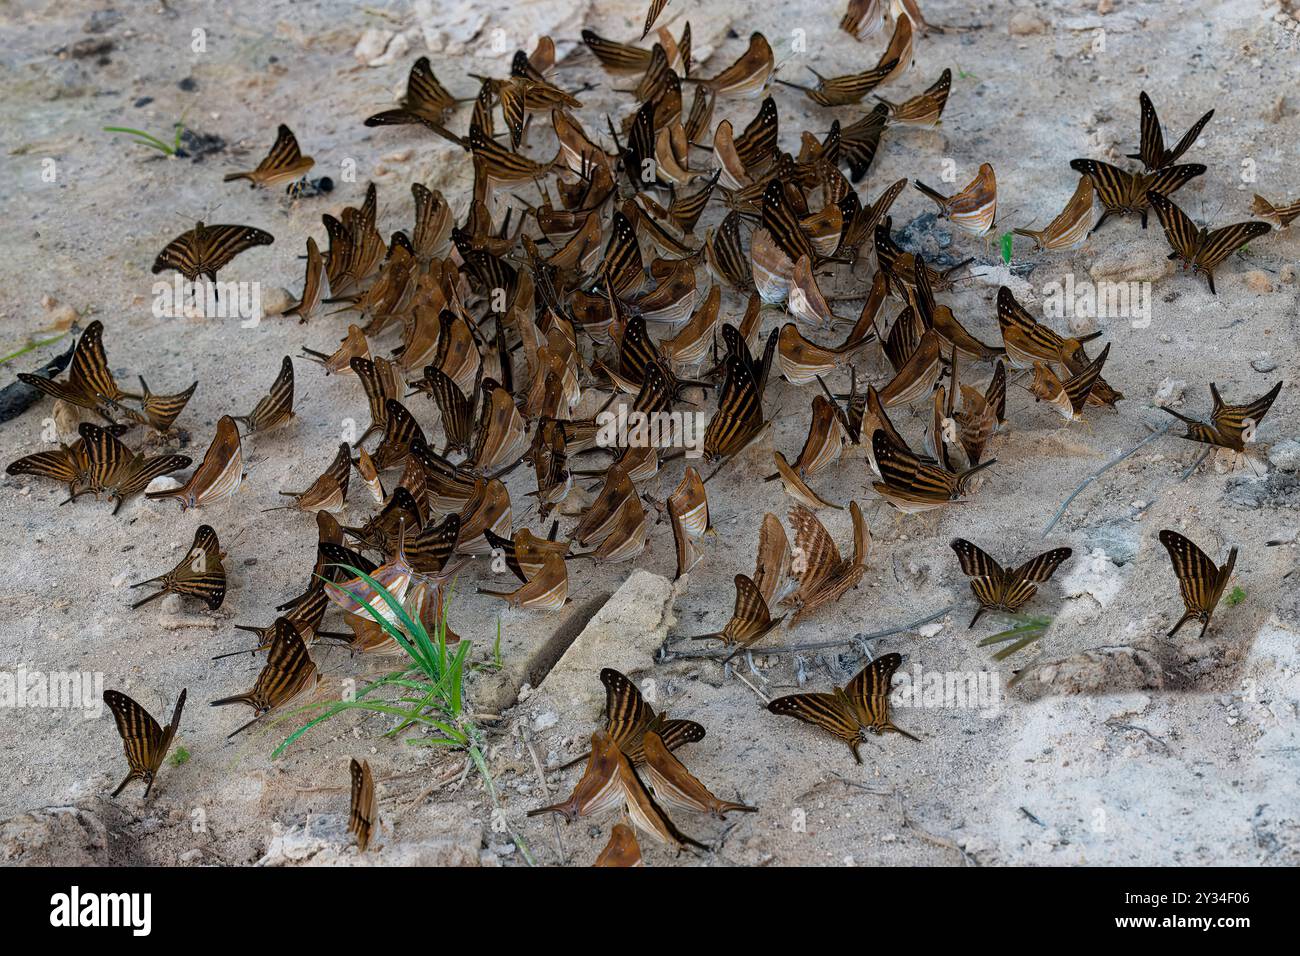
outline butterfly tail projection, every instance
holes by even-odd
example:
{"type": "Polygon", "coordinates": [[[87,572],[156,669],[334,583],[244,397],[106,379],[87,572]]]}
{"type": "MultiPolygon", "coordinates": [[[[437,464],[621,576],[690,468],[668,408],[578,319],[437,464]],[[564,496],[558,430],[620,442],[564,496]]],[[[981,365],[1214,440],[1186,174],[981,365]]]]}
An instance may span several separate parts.
{"type": "Polygon", "coordinates": [[[919,181],[914,181],[914,185],[916,189],[937,203],[942,210],[946,210],[949,202],[948,198],[944,196],[931,187],[919,181]]]}
{"type": "Polygon", "coordinates": [[[1173,638],[1177,633],[1188,621],[1196,619],[1203,619],[1204,623],[1200,636],[1203,637],[1208,626],[1209,622],[1209,617],[1196,610],[1188,609],[1174,626],[1167,634],[1167,637],[1173,638]]]}
{"type": "Polygon", "coordinates": [[[976,623],[985,612],[988,609],[981,605],[972,618],[968,626],[968,630],[974,627],[976,623]]]}
{"type": "MultiPolygon", "coordinates": [[[[160,598],[169,593],[166,589],[163,589],[151,594],[130,606],[133,610],[160,598]]],[[[146,584],[152,583],[150,580],[145,582],[141,582],[139,586],[146,584]]]]}
{"type": "Polygon", "coordinates": [[[883,726],[882,731],[895,733],[919,743],[920,739],[914,735],[898,727],[891,723],[888,723],[883,726]]]}
{"type": "MultiPolygon", "coordinates": [[[[116,798],[123,792],[126,787],[137,775],[135,771],[131,769],[116,790],[111,795],[112,798],[116,798]]],[[[146,790],[146,798],[148,794],[146,790]]]]}
{"type": "MultiPolygon", "coordinates": [[[[579,764],[584,763],[590,758],[590,750],[560,766],[556,771],[562,771],[579,764]]],[[[554,809],[550,807],[535,811],[539,813],[554,809]]],[[[533,815],[531,812],[529,815],[533,815]]]]}
{"type": "Polygon", "coordinates": [[[1194,425],[1201,424],[1197,419],[1187,416],[1166,406],[1157,406],[1163,411],[1173,416],[1179,420],[1189,425],[1194,425]]]}
{"type": "Polygon", "coordinates": [[[996,463],[997,459],[990,459],[973,466],[957,477],[956,488],[958,495],[964,495],[967,486],[971,478],[979,472],[996,463]]]}

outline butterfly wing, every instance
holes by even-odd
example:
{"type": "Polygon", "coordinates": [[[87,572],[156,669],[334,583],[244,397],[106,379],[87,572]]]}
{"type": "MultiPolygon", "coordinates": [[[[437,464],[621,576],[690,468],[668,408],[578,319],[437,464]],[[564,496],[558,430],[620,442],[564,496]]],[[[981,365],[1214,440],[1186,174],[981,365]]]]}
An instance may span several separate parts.
{"type": "Polygon", "coordinates": [[[1271,224],[1255,221],[1245,221],[1209,231],[1201,244],[1196,257],[1196,265],[1207,272],[1211,272],[1231,254],[1254,239],[1271,231],[1271,224]]]}
{"type": "Polygon", "coordinates": [[[1215,589],[1219,586],[1221,594],[1219,569],[1198,546],[1176,531],[1167,529],[1159,531],[1159,539],[1169,554],[1187,612],[1171,632],[1171,637],[1185,621],[1194,618],[1206,621],[1218,597],[1215,589]]]}
{"type": "Polygon", "coordinates": [[[131,779],[137,777],[148,781],[161,762],[162,756],[159,752],[163,739],[164,732],[157,722],[145,709],[129,696],[114,690],[106,690],[103,698],[112,711],[118,731],[122,739],[130,773],[112,796],[117,796],[131,779]]]}
{"type": "MultiPolygon", "coordinates": [[[[274,237],[268,232],[250,226],[228,224],[222,225],[204,226],[195,251],[196,263],[195,271],[213,275],[224,267],[240,253],[255,246],[268,245],[274,242],[274,237]]],[[[155,265],[155,272],[159,271],[155,265]]]]}
{"type": "Polygon", "coordinates": [[[353,758],[350,764],[350,803],[348,828],[357,838],[359,852],[365,852],[376,820],[374,782],[368,761],[359,761],[353,758]]]}
{"type": "Polygon", "coordinates": [[[835,575],[844,562],[832,537],[812,511],[802,504],[796,503],[790,510],[789,519],[794,532],[794,559],[792,565],[795,576],[800,582],[800,591],[806,594],[815,589],[817,585],[835,575]]]}
{"type": "Polygon", "coordinates": [[[788,695],[774,699],[768,705],[769,712],[778,715],[792,717],[822,729],[847,743],[853,751],[856,760],[861,763],[856,750],[862,736],[857,716],[851,708],[848,699],[842,693],[812,693],[788,695]]]}
{"type": "Polygon", "coordinates": [[[858,708],[862,725],[870,727],[879,728],[889,723],[889,698],[894,673],[902,663],[902,657],[897,653],[889,653],[873,659],[846,685],[845,692],[850,702],[858,708]]]}
{"type": "Polygon", "coordinates": [[[1058,548],[1038,555],[1008,574],[1003,592],[1003,604],[1012,611],[1020,610],[1033,596],[1037,589],[1036,585],[1046,582],[1055,572],[1061,563],[1072,555],[1072,548],[1058,548]]]}
{"type": "Polygon", "coordinates": [[[612,668],[602,668],[599,678],[606,689],[606,732],[621,747],[636,740],[655,717],[655,711],[645,701],[635,684],[623,674],[612,668]]]}

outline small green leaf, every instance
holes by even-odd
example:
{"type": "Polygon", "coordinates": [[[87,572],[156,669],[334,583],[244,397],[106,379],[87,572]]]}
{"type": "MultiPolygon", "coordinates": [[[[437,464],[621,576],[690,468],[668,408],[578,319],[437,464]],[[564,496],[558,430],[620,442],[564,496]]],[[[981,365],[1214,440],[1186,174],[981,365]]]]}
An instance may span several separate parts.
{"type": "Polygon", "coordinates": [[[169,762],[174,766],[178,767],[186,763],[191,758],[191,754],[184,746],[177,746],[172,752],[169,758],[169,762]]]}
{"type": "Polygon", "coordinates": [[[1235,586],[1226,598],[1226,602],[1228,606],[1236,606],[1246,599],[1246,593],[1240,586],[1235,586]]]}
{"type": "Polygon", "coordinates": [[[1001,236],[1001,256],[1005,264],[1009,265],[1012,259],[1013,239],[1013,233],[1007,232],[1001,236]]]}

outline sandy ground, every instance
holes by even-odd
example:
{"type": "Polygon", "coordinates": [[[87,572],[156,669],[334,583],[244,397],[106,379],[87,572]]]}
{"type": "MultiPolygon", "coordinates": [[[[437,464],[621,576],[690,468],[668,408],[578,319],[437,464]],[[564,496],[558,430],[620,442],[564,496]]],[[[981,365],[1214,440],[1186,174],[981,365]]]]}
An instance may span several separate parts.
{"type": "MultiPolygon", "coordinates": [[[[544,800],[529,745],[550,766],[579,754],[601,711],[600,666],[652,681],[657,707],[704,722],[709,735],[680,754],[714,791],[760,807],[727,823],[682,818],[681,829],[717,849],[700,857],[647,848],[651,864],[1295,864],[1300,858],[1296,547],[1264,545],[1297,536],[1297,228],[1271,234],[1220,267],[1215,298],[1200,279],[1176,273],[1157,223],[1110,222],[1076,253],[1035,254],[1019,239],[1009,271],[990,244],[933,222],[933,203],[909,188],[892,213],[929,254],[976,259],[975,275],[943,299],[985,341],[997,341],[994,295],[1006,283],[1034,310],[1052,281],[1120,279],[1154,283],[1151,327],[1136,329],[1128,316],[1089,319],[1113,345],[1105,375],[1128,399],[1073,426],[1013,386],[1008,429],[992,441],[998,464],[970,504],[899,519],[875,496],[859,449],[814,485],[834,501],[860,500],[874,534],[865,581],[839,603],[766,644],[845,639],[841,651],[755,658],[731,677],[710,661],[652,662],[665,637],[718,630],[730,615],[733,575],[751,571],[762,512],[785,515],[791,502],[768,475],[772,448],[797,453],[812,392],[773,380],[764,399],[776,428],[708,487],[716,535],[702,564],[672,589],[673,548],[667,523],[653,529],[649,551],[627,565],[572,564],[569,606],[552,616],[513,610],[469,591],[493,578],[482,566],[466,574],[451,619],[485,662],[500,620],[504,669],[474,673],[467,693],[485,731],[506,827],[461,758],[383,738],[384,720],[339,718],[272,762],[287,725],[225,742],[240,715],[205,702],[246,688],[261,665],[249,658],[209,660],[243,641],[232,623],[270,623],[273,607],[302,586],[315,546],[311,516],[261,510],[312,479],[366,403],[358,385],[299,363],[295,422],[245,443],[247,482],[235,499],[197,513],[136,499],[114,516],[89,498],[59,509],[60,489],[23,478],[0,481],[0,552],[8,569],[0,669],[96,671],[161,717],[183,686],[190,698],[179,739],[191,759],[165,769],[148,804],[136,785],[109,801],[125,765],[111,719],[51,708],[0,711],[0,849],[6,860],[194,863],[309,862],[519,863],[506,829],[515,828],[541,863],[589,864],[608,837],[609,820],[564,827],[523,815],[544,800]],[[922,739],[872,738],[858,767],[840,743],[764,711],[759,697],[844,682],[862,662],[852,636],[892,628],[956,604],[939,622],[872,643],[906,655],[905,671],[993,675],[998,707],[898,707],[895,721],[922,739]],[[1040,643],[999,664],[976,642],[999,629],[991,618],[968,632],[970,593],[946,542],[960,534],[1010,562],[1061,544],[1076,552],[1031,607],[1056,619],[1040,643]],[[1211,380],[1232,400],[1260,396],[1280,378],[1287,381],[1259,435],[1254,470],[1185,472],[1199,449],[1171,435],[1149,443],[1081,494],[1045,541],[1040,530],[1079,481],[1167,421],[1152,402],[1160,388],[1189,414],[1206,411],[1211,380]],[[1158,532],[1178,527],[1218,560],[1235,544],[1241,604],[1220,607],[1207,636],[1163,637],[1182,609],[1158,532]],[[230,594],[215,615],[163,603],[132,612],[128,584],[170,568],[202,522],[215,525],[229,554],[230,594]],[[365,754],[375,768],[386,829],[378,851],[361,860],[346,844],[347,759],[365,754]]],[[[223,277],[298,291],[305,236],[325,242],[319,216],[360,200],[367,179],[379,183],[381,232],[408,225],[412,180],[440,188],[464,211],[469,165],[456,147],[411,128],[368,130],[360,120],[389,102],[426,46],[441,80],[461,96],[477,89],[469,73],[505,75],[511,53],[544,32],[571,42],[582,25],[629,40],[639,32],[643,4],[520,2],[507,23],[486,3],[449,4],[422,30],[419,4],[246,2],[119,6],[75,2],[7,4],[1,16],[4,256],[0,258],[1,351],[93,317],[104,320],[110,365],[124,383],[143,373],[157,392],[201,384],[178,424],[185,452],[199,459],[219,416],[246,412],[288,353],[332,345],[345,320],[237,322],[153,319],[149,267],[164,242],[200,217],[267,228],[277,242],[239,257],[223,277]],[[255,164],[280,122],[289,123],[337,192],[299,202],[221,182],[222,173],[255,164]],[[167,159],[100,128],[132,125],[164,136],[182,114],[188,126],[227,145],[196,160],[167,159]],[[367,29],[396,45],[380,65],[363,65],[353,53],[367,29]]],[[[1121,158],[1137,146],[1137,93],[1149,91],[1174,137],[1211,106],[1217,114],[1186,158],[1210,169],[1175,197],[1192,216],[1219,224],[1248,217],[1253,191],[1283,202],[1300,192],[1295,166],[1297,38],[1276,3],[1053,3],[924,3],[930,21],[981,28],[917,38],[915,68],[884,95],[911,95],[952,66],[955,80],[941,131],[891,130],[860,192],[866,198],[901,176],[937,183],[949,158],[963,183],[983,161],[997,169],[1003,229],[1047,221],[1073,190],[1072,157],[1121,158]]],[[[827,76],[874,64],[885,38],[858,43],[836,30],[838,6],[672,2],[663,17],[676,33],[688,17],[708,75],[740,55],[750,30],[763,29],[784,60],[792,30],[806,30],[810,61],[827,76]]],[[[630,102],[581,50],[558,73],[564,86],[594,83],[582,115],[592,131],[630,102]]],[[[0,427],[0,460],[40,450],[49,400],[0,427]]],[[[823,132],[833,114],[777,87],[784,149],[805,129],[823,132]]],[[[325,694],[385,664],[319,651],[325,694]]],[[[539,527],[523,471],[510,480],[517,522],[539,527]]],[[[66,339],[6,364],[0,385],[66,347],[66,339]]],[[[723,101],[716,116],[747,122],[758,101],[723,101]]],[[[642,490],[662,499],[682,474],[677,462],[642,490]]],[[[841,548],[850,542],[847,512],[821,512],[841,548]]],[[[921,405],[894,420],[914,442],[922,435],[921,405]]],[[[363,519],[370,503],[354,481],[347,516],[363,519]]],[[[548,776],[551,795],[572,788],[578,768],[548,776]]],[[[880,384],[884,363],[873,355],[863,371],[880,384]]],[[[728,293],[723,315],[737,318],[744,304],[728,293]]]]}

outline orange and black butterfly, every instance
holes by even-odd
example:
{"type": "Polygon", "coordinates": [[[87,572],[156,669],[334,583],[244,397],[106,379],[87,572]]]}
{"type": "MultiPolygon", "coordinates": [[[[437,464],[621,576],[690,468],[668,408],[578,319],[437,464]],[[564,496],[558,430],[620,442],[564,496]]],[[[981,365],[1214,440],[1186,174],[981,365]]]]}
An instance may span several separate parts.
{"type": "Polygon", "coordinates": [[[67,380],[62,382],[31,373],[19,373],[18,380],[57,400],[94,411],[107,420],[112,421],[104,409],[117,403],[125,396],[117,384],[108,366],[103,341],[103,323],[97,319],[89,324],[79,339],[71,361],[67,380]]]}
{"type": "MultiPolygon", "coordinates": [[[[602,668],[599,677],[606,690],[605,730],[633,764],[644,763],[643,738],[647,730],[657,732],[670,752],[687,743],[700,741],[705,735],[705,728],[694,721],[668,718],[667,714],[657,714],[630,679],[613,668],[602,668]]],[[[588,755],[584,755],[564,765],[562,769],[587,759],[588,755]]]]}
{"type": "Polygon", "coordinates": [[[236,421],[244,423],[250,433],[265,431],[288,420],[294,416],[293,406],[294,392],[294,370],[290,356],[284,356],[279,374],[272,385],[268,394],[262,398],[247,416],[234,416],[236,421]]]}
{"type": "Polygon", "coordinates": [[[296,626],[285,618],[280,618],[275,622],[272,642],[266,663],[250,691],[212,701],[209,705],[215,707],[238,703],[250,706],[255,712],[255,718],[227,735],[230,739],[247,729],[276,707],[281,706],[315,685],[320,675],[296,626]]]}
{"type": "Polygon", "coordinates": [[[640,849],[636,839],[634,829],[625,823],[617,823],[611,830],[610,839],[593,864],[594,867],[627,868],[644,866],[640,849]]]}
{"type": "Polygon", "coordinates": [[[295,136],[286,124],[279,124],[276,141],[267,155],[254,170],[227,174],[222,179],[226,182],[247,179],[253,187],[271,187],[287,183],[293,183],[303,178],[314,164],[313,158],[302,154],[295,136]]]}
{"type": "Polygon", "coordinates": [[[1216,294],[1213,272],[1227,257],[1257,237],[1268,233],[1272,227],[1267,223],[1256,221],[1240,222],[1212,230],[1205,227],[1198,227],[1177,205],[1160,193],[1151,190],[1146,196],[1161,223],[1168,241],[1173,251],[1168,257],[1181,259],[1186,269],[1206,275],[1211,294],[1216,294]]]}
{"type": "Polygon", "coordinates": [[[356,835],[359,852],[365,853],[374,827],[378,822],[373,775],[367,760],[359,761],[353,758],[350,764],[350,804],[348,828],[350,832],[356,835]]]}
{"type": "Polygon", "coordinates": [[[409,73],[406,92],[401,99],[399,107],[382,111],[372,115],[364,121],[367,127],[420,124],[440,132],[444,129],[442,124],[453,109],[457,101],[442,85],[432,71],[428,57],[422,55],[413,65],[409,73]]]}
{"type": "Polygon", "coordinates": [[[1214,382],[1210,384],[1213,406],[1209,423],[1186,416],[1165,406],[1158,407],[1186,424],[1188,429],[1183,437],[1190,440],[1239,452],[1245,452],[1245,443],[1254,441],[1257,428],[1280,393],[1283,383],[1279,382],[1267,394],[1245,405],[1229,405],[1224,402],[1214,382]]]}
{"type": "Polygon", "coordinates": [[[736,649],[723,660],[724,664],[746,650],[774,628],[785,616],[772,619],[766,599],[752,579],[744,574],[737,574],[734,579],[736,597],[732,616],[721,631],[690,638],[696,640],[719,639],[729,646],[734,645],[736,649]]]}
{"type": "Polygon", "coordinates": [[[1216,111],[1210,110],[1192,125],[1187,132],[1172,149],[1166,149],[1159,117],[1148,95],[1143,90],[1139,97],[1141,110],[1140,127],[1140,149],[1138,154],[1129,154],[1127,158],[1141,160],[1147,171],[1154,171],[1170,167],[1197,139],[1216,111]]]}
{"type": "Polygon", "coordinates": [[[192,282],[202,274],[215,284],[217,272],[242,252],[255,246],[272,244],[275,238],[269,233],[256,228],[242,225],[207,225],[200,221],[193,230],[182,233],[166,245],[153,264],[152,273],[158,274],[172,268],[192,282]]]}
{"type": "Polygon", "coordinates": [[[139,410],[126,406],[118,406],[131,421],[143,424],[147,424],[159,433],[167,432],[186,405],[198,387],[198,382],[194,382],[191,386],[182,392],[170,395],[158,395],[153,393],[142,376],[139,379],[141,390],[138,396],[130,396],[137,399],[140,405],[139,410]]]}
{"type": "Polygon", "coordinates": [[[215,531],[210,525],[202,525],[197,529],[191,548],[176,567],[160,576],[131,585],[135,588],[156,582],[161,589],[132,605],[134,609],[170,593],[202,599],[212,611],[218,609],[224,601],[227,582],[220,545],[215,531]]]}
{"type": "Polygon", "coordinates": [[[900,654],[890,652],[870,662],[843,688],[835,686],[830,693],[804,693],[785,696],[772,700],[767,707],[771,713],[792,717],[821,728],[842,740],[849,746],[857,763],[862,764],[859,748],[867,731],[877,735],[892,731],[915,741],[915,736],[895,726],[890,720],[889,699],[893,675],[902,662],[900,654]]]}
{"type": "Polygon", "coordinates": [[[164,728],[137,702],[122,692],[111,690],[104,691],[104,700],[112,710],[129,766],[128,774],[111,796],[116,798],[134,778],[146,783],[144,798],[148,798],[157,774],[175,736],[186,699],[187,692],[184,688],[178,697],[170,723],[164,728]]]}
{"type": "Polygon", "coordinates": [[[1166,636],[1173,637],[1184,624],[1192,620],[1200,621],[1202,628],[1199,637],[1204,637],[1215,609],[1232,575],[1238,553],[1237,547],[1231,548],[1227,560],[1222,567],[1218,567],[1198,546],[1176,531],[1167,529],[1159,531],[1159,539],[1169,553],[1186,611],[1166,636]]]}
{"type": "Polygon", "coordinates": [[[959,559],[963,573],[970,578],[970,587],[980,605],[968,627],[973,627],[986,610],[999,610],[1015,614],[1036,594],[1038,584],[1046,582],[1072,553],[1071,548],[1058,548],[1041,554],[1013,569],[1003,568],[998,562],[977,546],[965,539],[955,538],[949,543],[959,559]]]}
{"type": "Polygon", "coordinates": [[[723,820],[728,812],[757,812],[757,808],[739,802],[722,800],[715,795],[668,750],[657,733],[648,730],[644,736],[645,768],[656,799],[666,807],[697,813],[705,813],[723,820]]]}

